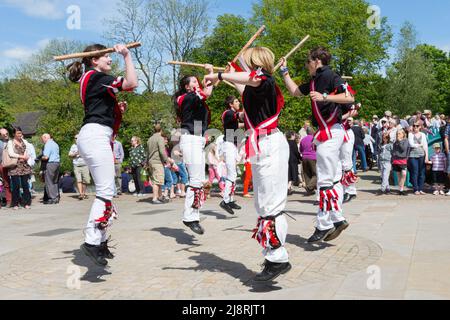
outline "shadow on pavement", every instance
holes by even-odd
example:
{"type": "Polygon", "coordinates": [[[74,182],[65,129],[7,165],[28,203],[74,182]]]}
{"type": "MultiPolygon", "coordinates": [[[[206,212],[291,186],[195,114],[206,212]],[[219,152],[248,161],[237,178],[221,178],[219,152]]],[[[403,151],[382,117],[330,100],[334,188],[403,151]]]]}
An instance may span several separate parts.
{"type": "Polygon", "coordinates": [[[304,251],[311,252],[323,250],[330,247],[334,247],[334,245],[327,243],[324,242],[313,244],[308,243],[306,238],[304,238],[299,235],[288,235],[285,242],[296,246],[303,249],[304,251]]]}
{"type": "Polygon", "coordinates": [[[99,266],[92,262],[90,258],[85,255],[81,249],[76,250],[62,252],[68,255],[72,255],[72,260],[73,264],[78,266],[88,268],[87,272],[82,276],[80,278],[81,281],[85,281],[93,283],[99,283],[107,281],[101,277],[108,275],[111,275],[112,273],[108,271],[108,267],[103,267],[99,266]]]}
{"type": "Polygon", "coordinates": [[[185,230],[181,229],[175,229],[164,227],[158,227],[160,228],[155,228],[150,230],[150,231],[157,232],[164,236],[174,238],[178,244],[182,245],[195,246],[201,246],[200,244],[194,243],[198,240],[192,235],[188,234],[185,230]]]}
{"type": "Polygon", "coordinates": [[[214,211],[210,210],[206,210],[201,212],[202,214],[210,216],[215,216],[217,220],[229,220],[238,218],[236,216],[232,216],[228,214],[224,214],[214,211]]]}
{"type": "Polygon", "coordinates": [[[275,286],[276,282],[272,281],[263,283],[258,283],[253,280],[255,273],[247,268],[244,264],[223,259],[211,253],[199,252],[190,250],[186,250],[197,255],[189,257],[189,259],[194,261],[199,265],[195,267],[184,268],[166,267],[162,270],[169,270],[204,271],[220,273],[225,273],[229,275],[233,278],[238,279],[244,286],[248,287],[250,292],[261,293],[283,290],[280,286],[275,286]]]}

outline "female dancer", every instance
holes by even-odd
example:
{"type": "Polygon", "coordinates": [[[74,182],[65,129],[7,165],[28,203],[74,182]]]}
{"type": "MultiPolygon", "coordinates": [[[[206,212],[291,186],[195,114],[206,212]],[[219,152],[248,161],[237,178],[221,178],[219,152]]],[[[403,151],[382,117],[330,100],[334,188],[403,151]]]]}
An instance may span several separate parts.
{"type": "MultiPolygon", "coordinates": [[[[186,186],[186,195],[184,211],[183,223],[194,232],[201,235],[204,234],[204,230],[200,224],[200,219],[199,212],[206,199],[203,184],[205,180],[205,150],[206,141],[204,135],[207,130],[211,120],[210,111],[206,103],[206,99],[212,94],[213,86],[206,86],[210,83],[204,83],[205,89],[202,88],[197,78],[193,76],[185,76],[180,80],[179,89],[174,96],[174,103],[179,120],[181,124],[182,135],[180,141],[180,147],[187,169],[189,177],[189,186],[186,186]]],[[[213,72],[213,65],[206,65],[205,68],[209,73],[213,72]]]]}
{"type": "MultiPolygon", "coordinates": [[[[138,86],[138,80],[130,52],[124,45],[115,45],[115,51],[123,56],[126,68],[126,77],[115,77],[108,74],[111,70],[112,60],[109,54],[86,58],[81,61],[75,62],[68,67],[69,79],[75,82],[80,82],[80,96],[85,109],[85,115],[82,128],[79,134],[77,144],[81,156],[87,163],[96,187],[96,198],[92,206],[89,219],[87,224],[85,242],[81,247],[84,253],[90,257],[95,263],[101,266],[107,266],[106,258],[110,259],[114,258],[107,246],[107,229],[117,215],[112,203],[115,187],[115,175],[113,151],[111,146],[114,137],[118,132],[124,108],[120,106],[116,99],[116,94],[123,90],[131,91],[138,86]]],[[[88,52],[106,49],[105,46],[96,44],[86,48],[84,52],[88,52]]]]}
{"type": "Polygon", "coordinates": [[[287,251],[284,246],[287,234],[288,225],[283,211],[285,207],[287,198],[289,146],[285,137],[278,129],[278,119],[284,105],[284,99],[272,76],[274,69],[274,55],[269,49],[262,47],[257,47],[246,50],[240,60],[245,72],[218,73],[206,76],[204,80],[213,82],[224,79],[234,83],[239,91],[243,94],[244,114],[246,127],[250,132],[246,148],[252,164],[253,180],[255,196],[255,205],[258,216],[258,225],[254,236],[264,248],[263,253],[265,257],[264,270],[255,276],[255,281],[271,281],[280,275],[288,272],[291,268],[287,251]]]}

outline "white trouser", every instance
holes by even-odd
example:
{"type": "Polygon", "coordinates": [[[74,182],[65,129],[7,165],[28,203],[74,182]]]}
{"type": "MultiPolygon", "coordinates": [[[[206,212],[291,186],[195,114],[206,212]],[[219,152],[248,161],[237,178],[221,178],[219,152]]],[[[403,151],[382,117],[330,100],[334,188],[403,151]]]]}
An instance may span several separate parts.
{"type": "MultiPolygon", "coordinates": [[[[341,148],[340,155],[341,155],[342,169],[345,172],[353,169],[353,159],[352,159],[355,141],[355,136],[353,130],[349,129],[347,132],[350,139],[347,143],[344,142],[341,148]]],[[[356,183],[354,183],[348,186],[344,186],[344,193],[347,193],[351,195],[357,195],[356,183]]]]}
{"type": "Polygon", "coordinates": [[[381,174],[382,181],[381,190],[384,191],[389,191],[390,189],[389,180],[392,167],[391,161],[379,161],[381,174]]]}
{"type": "Polygon", "coordinates": [[[184,162],[186,165],[189,177],[189,187],[187,189],[185,203],[183,221],[186,222],[197,222],[200,220],[199,209],[192,208],[195,197],[195,192],[191,187],[198,188],[202,188],[205,180],[205,144],[206,142],[204,137],[191,135],[182,135],[180,141],[180,149],[183,155],[184,162]]]}
{"type": "MultiPolygon", "coordinates": [[[[115,172],[113,152],[111,146],[111,141],[113,130],[109,127],[98,124],[86,124],[81,130],[78,137],[77,144],[80,155],[86,162],[95,184],[96,190],[96,196],[109,201],[113,199],[115,188],[115,172]]],[[[107,240],[106,230],[101,230],[96,227],[95,221],[104,216],[105,207],[105,203],[99,199],[95,199],[91,209],[89,218],[85,234],[85,242],[91,245],[98,245],[107,240]]]]}
{"type": "MultiPolygon", "coordinates": [[[[259,216],[266,217],[275,216],[284,210],[287,199],[289,147],[285,136],[280,132],[267,136],[261,137],[259,141],[260,153],[259,155],[250,159],[252,166],[255,205],[256,211],[259,216]]],[[[288,262],[289,258],[285,245],[288,229],[288,225],[285,215],[281,215],[275,219],[276,228],[276,232],[282,246],[275,250],[264,250],[263,253],[266,260],[276,263],[283,263],[288,262]]]]}
{"type": "Polygon", "coordinates": [[[236,181],[237,177],[236,165],[237,163],[237,148],[234,143],[228,142],[224,142],[223,147],[222,145],[223,150],[223,154],[225,159],[226,169],[227,174],[223,199],[225,203],[229,203],[234,201],[234,196],[232,193],[232,188],[236,181]]]}
{"type": "Polygon", "coordinates": [[[334,208],[330,211],[319,209],[317,217],[317,228],[322,231],[332,229],[335,223],[340,222],[345,220],[342,213],[342,204],[344,192],[342,184],[339,182],[342,177],[341,148],[344,141],[345,132],[340,124],[336,124],[331,128],[332,139],[322,142],[316,142],[317,148],[317,166],[318,188],[335,188],[339,198],[340,210],[335,210],[334,208]]]}

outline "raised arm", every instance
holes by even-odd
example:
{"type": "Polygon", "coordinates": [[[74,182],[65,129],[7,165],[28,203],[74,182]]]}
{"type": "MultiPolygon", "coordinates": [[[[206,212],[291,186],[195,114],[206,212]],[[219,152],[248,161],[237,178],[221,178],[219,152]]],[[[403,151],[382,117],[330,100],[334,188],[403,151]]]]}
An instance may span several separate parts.
{"type": "Polygon", "coordinates": [[[280,71],[282,75],[285,85],[289,92],[292,96],[301,97],[303,96],[298,86],[292,79],[290,76],[288,67],[287,66],[287,62],[285,58],[281,58],[283,59],[280,59],[281,64],[282,62],[280,71]]]}
{"type": "Polygon", "coordinates": [[[126,71],[124,82],[122,86],[124,90],[132,90],[138,87],[138,79],[137,75],[131,55],[129,50],[125,45],[121,44],[117,45],[115,45],[114,48],[115,49],[117,53],[121,54],[124,58],[125,65],[126,71]]]}

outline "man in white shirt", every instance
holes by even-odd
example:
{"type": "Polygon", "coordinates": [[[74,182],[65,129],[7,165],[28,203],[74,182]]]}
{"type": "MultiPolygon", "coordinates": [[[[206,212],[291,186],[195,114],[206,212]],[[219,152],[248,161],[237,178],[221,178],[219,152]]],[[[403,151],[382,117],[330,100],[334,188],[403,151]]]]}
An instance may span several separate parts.
{"type": "Polygon", "coordinates": [[[75,144],[73,144],[69,152],[69,157],[73,159],[73,164],[75,176],[76,177],[78,190],[80,194],[79,196],[79,200],[83,200],[88,198],[86,193],[87,187],[91,182],[90,174],[89,169],[86,163],[79,154],[78,149],[76,142],[78,135],[75,138],[75,144]]]}

